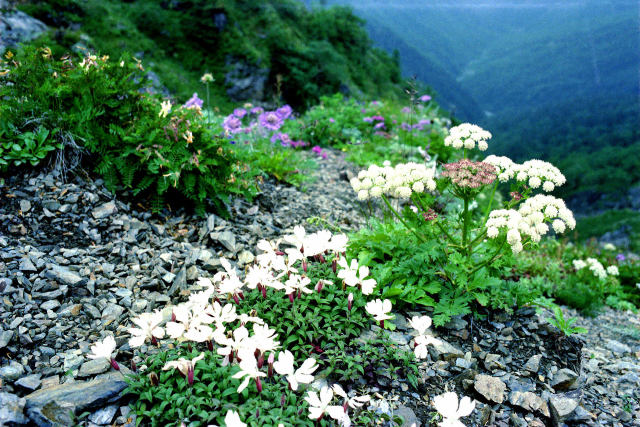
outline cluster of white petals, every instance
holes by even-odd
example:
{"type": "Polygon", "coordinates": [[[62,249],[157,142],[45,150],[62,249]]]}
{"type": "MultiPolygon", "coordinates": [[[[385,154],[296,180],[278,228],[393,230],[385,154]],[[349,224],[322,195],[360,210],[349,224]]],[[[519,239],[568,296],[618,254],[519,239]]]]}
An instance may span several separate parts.
{"type": "Polygon", "coordinates": [[[391,312],[392,306],[391,302],[387,299],[383,300],[378,299],[367,302],[365,309],[369,314],[373,316],[376,321],[381,322],[393,318],[389,313],[391,312]]]}
{"type": "Polygon", "coordinates": [[[500,156],[490,155],[485,158],[482,162],[491,164],[496,167],[496,171],[498,179],[500,182],[504,183],[514,178],[518,171],[519,165],[515,163],[509,158],[504,156],[500,156]]]}
{"type": "Polygon", "coordinates": [[[326,414],[335,421],[342,427],[350,427],[352,424],[348,412],[348,408],[359,408],[371,400],[369,395],[357,396],[349,396],[339,384],[334,384],[330,387],[324,385],[317,394],[315,391],[308,391],[307,395],[305,398],[309,405],[309,418],[315,420],[319,420],[326,414]],[[340,398],[344,399],[344,403],[340,405],[332,405],[334,398],[340,398]]]}
{"type": "Polygon", "coordinates": [[[372,278],[368,278],[370,272],[368,267],[364,265],[360,266],[359,267],[357,259],[352,259],[350,264],[348,264],[345,258],[341,258],[336,264],[342,268],[338,273],[338,278],[342,278],[345,285],[359,288],[364,295],[370,295],[373,291],[377,284],[376,280],[372,278]]]}
{"type": "Polygon", "coordinates": [[[617,276],[619,273],[617,266],[612,265],[606,268],[595,258],[588,258],[585,260],[574,260],[573,263],[574,268],[577,272],[587,267],[596,277],[600,279],[605,279],[609,273],[609,275],[617,276]]]}
{"type": "Polygon", "coordinates": [[[545,235],[549,228],[544,222],[551,222],[553,228],[556,233],[563,233],[568,228],[573,230],[577,224],[572,213],[566,206],[563,200],[547,195],[540,194],[527,199],[519,208],[519,212],[525,220],[532,228],[531,240],[539,241],[539,236],[545,235]]]}
{"type": "Polygon", "coordinates": [[[530,227],[518,211],[511,209],[499,209],[491,212],[486,223],[487,231],[487,237],[492,238],[496,238],[500,233],[500,229],[505,229],[507,241],[514,253],[518,253],[522,251],[523,247],[522,240],[522,236],[530,234],[530,227]]]}
{"type": "Polygon", "coordinates": [[[471,414],[475,408],[476,402],[465,396],[458,403],[458,395],[454,392],[448,392],[433,398],[433,404],[436,409],[443,419],[438,425],[441,427],[466,427],[459,419],[465,417],[471,414]]]}
{"type": "Polygon", "coordinates": [[[492,137],[491,133],[474,124],[464,123],[463,124],[453,127],[449,130],[449,134],[444,141],[445,146],[451,146],[456,149],[473,149],[477,146],[480,151],[485,151],[488,147],[487,141],[492,137]]]}
{"type": "Polygon", "coordinates": [[[428,354],[427,345],[437,345],[442,343],[442,342],[427,332],[432,323],[432,319],[428,316],[413,316],[409,323],[417,331],[417,335],[414,340],[415,345],[414,348],[414,353],[417,359],[423,359],[427,357],[428,354]]]}
{"type": "Polygon", "coordinates": [[[436,188],[436,183],[434,179],[434,170],[429,168],[424,164],[409,162],[410,163],[399,164],[394,167],[372,165],[366,170],[360,171],[358,175],[351,180],[351,186],[356,193],[359,200],[366,200],[378,198],[383,195],[394,198],[405,199],[409,199],[412,193],[421,193],[425,191],[434,191],[436,188]]]}
{"type": "Polygon", "coordinates": [[[555,187],[563,185],[566,181],[566,179],[559,169],[550,163],[545,161],[535,159],[527,161],[520,165],[517,165],[516,179],[521,182],[526,182],[530,188],[536,189],[542,186],[542,189],[546,192],[554,191],[555,187]]]}

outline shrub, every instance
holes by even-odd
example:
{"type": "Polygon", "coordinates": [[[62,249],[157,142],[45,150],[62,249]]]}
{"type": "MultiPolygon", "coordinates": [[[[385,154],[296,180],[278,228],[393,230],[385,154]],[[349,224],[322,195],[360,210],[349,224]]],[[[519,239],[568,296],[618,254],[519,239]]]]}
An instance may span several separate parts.
{"type": "Polygon", "coordinates": [[[47,153],[58,150],[56,167],[64,171],[77,163],[77,158],[82,154],[84,164],[91,166],[104,177],[107,187],[112,190],[128,190],[135,196],[151,196],[156,211],[173,195],[186,198],[200,211],[209,199],[218,211],[224,211],[224,203],[230,193],[250,195],[254,190],[250,182],[243,177],[248,168],[239,163],[225,140],[207,127],[198,108],[178,108],[143,90],[146,80],[142,64],[134,58],[126,57],[111,62],[107,56],[87,55],[79,59],[68,55],[56,60],[49,49],[27,48],[14,56],[10,51],[5,58],[0,87],[0,97],[5,100],[1,106],[0,141],[2,160],[5,169],[18,167],[27,162],[34,166],[47,158],[47,153]]]}

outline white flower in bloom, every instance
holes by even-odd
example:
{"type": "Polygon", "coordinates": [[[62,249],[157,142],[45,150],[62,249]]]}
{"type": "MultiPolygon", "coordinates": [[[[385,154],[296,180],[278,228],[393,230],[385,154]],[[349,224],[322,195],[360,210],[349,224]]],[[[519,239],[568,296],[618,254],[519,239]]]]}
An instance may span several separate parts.
{"type": "Polygon", "coordinates": [[[587,265],[585,261],[581,260],[573,260],[573,265],[575,270],[578,271],[586,267],[587,265]]]}
{"type": "Polygon", "coordinates": [[[432,319],[428,316],[413,316],[409,323],[418,333],[418,335],[424,335],[426,331],[432,324],[432,319]]]}
{"type": "Polygon", "coordinates": [[[161,110],[158,115],[159,117],[163,117],[163,118],[167,116],[171,110],[171,104],[169,100],[168,100],[161,102],[161,110]]]}
{"type": "Polygon", "coordinates": [[[619,271],[617,266],[613,265],[607,267],[606,272],[610,275],[614,276],[618,276],[619,275],[619,271]]]}
{"type": "Polygon", "coordinates": [[[366,170],[360,171],[357,178],[351,179],[351,185],[360,200],[366,200],[379,197],[383,195],[396,198],[409,198],[413,192],[420,193],[426,191],[433,191],[436,187],[436,183],[434,179],[434,171],[423,164],[411,163],[399,164],[394,167],[387,166],[383,167],[372,165],[366,170]]]}
{"type": "Polygon", "coordinates": [[[603,249],[607,250],[612,251],[616,250],[616,246],[611,243],[605,243],[603,247],[603,249]]]}
{"type": "Polygon", "coordinates": [[[502,228],[506,229],[506,233],[507,241],[514,253],[519,253],[522,249],[522,234],[535,237],[538,235],[523,218],[519,212],[512,209],[508,210],[500,209],[491,212],[486,224],[487,230],[487,236],[490,238],[496,238],[499,234],[499,230],[502,228]]]}
{"type": "Polygon", "coordinates": [[[235,374],[232,378],[239,379],[244,377],[243,382],[239,386],[236,393],[241,393],[248,385],[251,379],[258,379],[261,377],[266,377],[266,373],[262,372],[258,369],[257,362],[254,356],[248,351],[240,356],[241,360],[239,364],[240,371],[235,374]]]}
{"type": "Polygon", "coordinates": [[[576,222],[572,213],[566,206],[562,200],[549,195],[539,194],[528,199],[520,205],[518,211],[521,215],[524,221],[531,227],[535,235],[530,235],[533,239],[545,234],[548,227],[538,226],[544,222],[552,222],[553,229],[558,233],[564,232],[566,228],[575,229],[576,222]],[[561,224],[558,221],[565,224],[561,224]]]}
{"type": "Polygon", "coordinates": [[[180,358],[176,361],[168,361],[161,370],[178,369],[183,375],[188,376],[189,370],[193,370],[196,363],[204,358],[204,353],[200,353],[200,355],[191,360],[183,358],[180,358]]]}
{"type": "Polygon", "coordinates": [[[331,406],[330,404],[333,398],[333,390],[327,386],[323,386],[320,391],[319,394],[313,391],[308,391],[307,395],[305,398],[309,405],[309,418],[317,420],[324,414],[327,413],[334,419],[338,419],[342,418],[345,411],[342,406],[331,406]]]}
{"type": "Polygon", "coordinates": [[[373,316],[375,320],[379,322],[393,318],[388,314],[391,310],[392,306],[391,302],[387,298],[383,301],[379,299],[375,299],[377,300],[370,301],[366,304],[365,308],[368,313],[373,316]]]}
{"type": "Polygon", "coordinates": [[[332,385],[333,392],[337,395],[344,398],[347,402],[348,406],[355,409],[362,407],[363,405],[371,400],[370,396],[368,395],[349,397],[347,393],[344,390],[339,384],[336,383],[332,385]]]}
{"type": "Polygon", "coordinates": [[[471,414],[475,408],[476,402],[465,396],[458,403],[458,395],[454,392],[448,392],[433,398],[433,402],[434,406],[438,412],[443,417],[443,421],[438,424],[441,427],[465,427],[463,423],[458,420],[462,417],[465,417],[471,414]]]}
{"type": "Polygon", "coordinates": [[[267,352],[272,351],[279,348],[279,341],[276,341],[277,337],[276,331],[274,329],[270,329],[268,325],[255,323],[253,325],[253,330],[254,334],[251,338],[252,342],[252,346],[259,350],[263,355],[267,352]]]}
{"type": "Polygon", "coordinates": [[[277,254],[279,251],[278,247],[280,242],[280,239],[274,242],[268,241],[263,239],[258,242],[257,247],[263,253],[256,255],[256,260],[260,265],[264,267],[268,267],[275,262],[279,255],[277,254]]]}
{"type": "MultiPolygon", "coordinates": [[[[358,267],[356,258],[351,261],[351,267],[355,266],[357,270],[348,269],[339,271],[345,273],[337,275],[339,278],[343,278],[346,286],[359,287],[364,295],[370,295],[373,291],[377,284],[376,279],[367,279],[369,272],[369,267],[364,265],[358,267]]],[[[346,262],[343,264],[338,264],[342,267],[346,267],[346,262]]]]}
{"type": "Polygon", "coordinates": [[[417,336],[414,340],[415,345],[414,352],[416,358],[421,359],[426,358],[428,354],[427,345],[437,345],[442,344],[442,341],[430,335],[421,335],[423,334],[417,336]]]}
{"type": "Polygon", "coordinates": [[[597,259],[593,258],[587,258],[586,263],[595,276],[601,279],[602,279],[606,278],[607,274],[607,273],[604,267],[597,259]]]}
{"type": "Polygon", "coordinates": [[[234,322],[237,318],[236,309],[233,304],[226,304],[223,306],[215,300],[212,305],[205,307],[205,313],[212,318],[212,322],[214,322],[218,328],[224,328],[224,323],[229,323],[234,322]]]}
{"type": "Polygon", "coordinates": [[[225,423],[225,427],[245,427],[248,425],[241,421],[239,414],[237,412],[230,410],[229,409],[224,419],[225,423]]]}
{"type": "Polygon", "coordinates": [[[116,344],[115,340],[113,336],[107,336],[100,342],[98,342],[91,347],[91,353],[86,356],[91,359],[96,359],[103,358],[109,360],[112,358],[112,355],[116,348],[116,344]]]}
{"type": "Polygon", "coordinates": [[[337,235],[333,235],[328,245],[327,249],[335,254],[337,254],[345,252],[347,247],[348,242],[348,238],[346,234],[339,234],[337,235]]]}
{"type": "Polygon", "coordinates": [[[294,356],[290,351],[286,350],[284,352],[280,352],[277,361],[272,365],[278,374],[286,376],[292,390],[297,390],[299,383],[306,384],[312,383],[314,379],[313,372],[318,369],[318,366],[315,359],[311,358],[306,359],[304,363],[296,370],[294,372],[294,356]]]}
{"type": "Polygon", "coordinates": [[[457,149],[463,148],[468,149],[474,149],[477,143],[479,151],[484,151],[488,149],[487,141],[492,137],[491,133],[476,125],[468,123],[463,123],[463,124],[453,127],[449,130],[449,134],[444,141],[445,146],[451,146],[457,149]]]}
{"type": "Polygon", "coordinates": [[[523,182],[528,182],[529,186],[533,188],[538,188],[542,183],[542,189],[547,192],[553,191],[555,187],[563,185],[566,181],[566,179],[562,173],[554,166],[551,163],[535,159],[527,161],[522,164],[515,167],[517,180],[523,182]]]}
{"type": "Polygon", "coordinates": [[[129,340],[129,345],[134,348],[142,346],[147,339],[153,340],[163,338],[165,333],[164,329],[158,326],[163,320],[162,312],[158,310],[151,313],[142,313],[137,317],[132,319],[133,323],[139,327],[130,328],[128,331],[132,336],[129,340]]]}

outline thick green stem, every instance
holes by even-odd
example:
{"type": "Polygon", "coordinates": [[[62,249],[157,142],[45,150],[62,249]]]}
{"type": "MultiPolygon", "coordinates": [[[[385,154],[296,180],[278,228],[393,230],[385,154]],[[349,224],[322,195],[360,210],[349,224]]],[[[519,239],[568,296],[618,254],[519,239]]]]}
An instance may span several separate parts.
{"type": "Polygon", "coordinates": [[[464,199],[463,222],[462,239],[462,243],[463,249],[467,254],[468,258],[471,254],[470,247],[467,247],[468,237],[470,218],[471,217],[469,207],[469,200],[466,196],[464,199]]]}
{"type": "Polygon", "coordinates": [[[386,196],[382,195],[381,197],[389,209],[400,221],[405,227],[406,228],[412,232],[422,243],[426,242],[426,239],[418,233],[415,229],[411,227],[407,224],[399,213],[395,210],[386,197],[386,196]]]}
{"type": "Polygon", "coordinates": [[[486,224],[492,205],[496,191],[499,182],[500,181],[496,180],[492,192],[484,217],[482,224],[482,228],[486,224]]]}

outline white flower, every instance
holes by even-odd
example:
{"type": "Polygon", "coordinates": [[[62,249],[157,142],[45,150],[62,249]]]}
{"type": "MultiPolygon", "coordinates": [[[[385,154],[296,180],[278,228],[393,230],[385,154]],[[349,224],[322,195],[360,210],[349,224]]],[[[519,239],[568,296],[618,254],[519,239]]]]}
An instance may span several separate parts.
{"type": "Polygon", "coordinates": [[[366,311],[373,316],[376,321],[380,322],[393,318],[388,314],[391,310],[392,306],[391,302],[387,299],[383,300],[377,299],[367,303],[365,307],[366,311]]]}
{"type": "Polygon", "coordinates": [[[292,390],[297,390],[299,383],[306,384],[310,384],[314,379],[313,372],[318,369],[318,366],[315,359],[311,358],[306,359],[304,363],[296,370],[294,372],[294,356],[290,351],[286,350],[279,353],[278,360],[272,365],[278,374],[286,376],[292,390]]]}
{"type": "Polygon", "coordinates": [[[443,421],[439,423],[439,427],[465,427],[463,423],[459,421],[459,418],[468,416],[474,411],[476,402],[465,396],[458,402],[458,397],[455,392],[448,392],[433,398],[433,405],[443,418],[443,421]]]}
{"type": "Polygon", "coordinates": [[[318,394],[310,390],[305,398],[309,405],[309,419],[319,419],[324,413],[328,413],[333,419],[339,419],[343,417],[344,409],[342,406],[329,406],[333,398],[333,393],[332,389],[326,386],[323,386],[318,394]]]}
{"type": "Polygon", "coordinates": [[[427,190],[432,191],[436,189],[436,183],[434,179],[434,171],[425,165],[411,162],[404,164],[399,164],[394,167],[387,166],[383,167],[372,165],[366,170],[360,171],[357,178],[351,179],[351,185],[360,200],[366,200],[379,197],[383,195],[390,197],[406,199],[410,197],[413,192],[420,193],[427,190]]]}
{"type": "Polygon", "coordinates": [[[276,341],[277,337],[276,331],[274,329],[270,329],[268,325],[255,323],[253,325],[253,330],[254,334],[251,338],[253,342],[253,346],[264,354],[269,351],[272,351],[278,348],[280,343],[276,341]]]}
{"type": "Polygon", "coordinates": [[[609,265],[606,270],[608,274],[613,276],[617,276],[619,275],[619,271],[617,266],[613,265],[609,265]]]}
{"type": "Polygon", "coordinates": [[[181,358],[175,361],[168,361],[161,370],[178,369],[183,375],[187,376],[189,373],[189,371],[193,371],[196,363],[204,358],[204,353],[200,353],[200,355],[191,360],[187,359],[181,358]]]}
{"type": "Polygon", "coordinates": [[[516,165],[516,180],[523,182],[528,182],[532,188],[538,188],[542,182],[542,189],[547,192],[553,191],[555,187],[563,185],[566,181],[566,179],[562,173],[552,164],[541,160],[534,159],[525,162],[521,165],[516,165]]]}
{"type": "Polygon", "coordinates": [[[112,355],[116,348],[116,343],[114,337],[109,335],[102,340],[104,341],[98,342],[91,347],[91,352],[93,353],[87,355],[87,358],[94,359],[104,358],[111,361],[112,355]]]}
{"type": "Polygon", "coordinates": [[[432,319],[428,316],[413,316],[409,323],[418,333],[418,335],[424,335],[426,331],[432,324],[432,319]]]}
{"type": "Polygon", "coordinates": [[[339,384],[335,383],[332,387],[334,393],[342,397],[346,400],[349,407],[356,409],[362,407],[365,403],[370,401],[371,399],[369,395],[358,396],[350,397],[348,395],[344,390],[339,384]]]}
{"type": "Polygon", "coordinates": [[[142,346],[146,339],[151,339],[152,341],[163,338],[165,333],[164,329],[163,329],[158,326],[163,320],[163,315],[159,310],[152,313],[142,313],[137,318],[133,318],[132,321],[139,328],[131,328],[127,331],[133,336],[129,340],[129,345],[134,348],[142,346]]]}
{"type": "Polygon", "coordinates": [[[575,270],[578,271],[586,267],[587,265],[585,261],[581,260],[573,260],[573,265],[575,270]]]}
{"type": "Polygon", "coordinates": [[[171,110],[171,104],[169,100],[168,100],[161,102],[161,110],[158,115],[160,117],[166,117],[169,113],[171,110]]]}
{"type": "Polygon", "coordinates": [[[477,143],[479,151],[484,151],[488,149],[487,141],[492,137],[491,133],[476,125],[468,123],[463,123],[463,124],[453,127],[449,130],[449,134],[444,141],[445,146],[451,146],[457,149],[463,148],[468,149],[474,149],[477,143]]]}
{"type": "Polygon", "coordinates": [[[225,427],[245,427],[248,425],[241,421],[239,414],[237,412],[230,410],[229,409],[224,419],[225,423],[225,427]]]}
{"type": "Polygon", "coordinates": [[[234,322],[237,318],[236,309],[234,305],[230,304],[226,304],[223,306],[216,301],[211,305],[207,306],[204,311],[207,315],[211,317],[213,322],[215,323],[218,328],[223,328],[225,323],[229,323],[234,322]]]}
{"type": "Polygon", "coordinates": [[[261,391],[260,377],[266,377],[266,373],[261,372],[258,368],[256,359],[255,359],[249,350],[241,356],[242,360],[239,364],[241,370],[235,374],[232,378],[239,379],[244,377],[243,381],[237,389],[237,393],[241,393],[248,385],[251,379],[255,379],[259,391],[261,391]]]}

